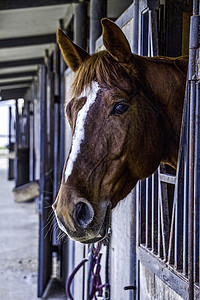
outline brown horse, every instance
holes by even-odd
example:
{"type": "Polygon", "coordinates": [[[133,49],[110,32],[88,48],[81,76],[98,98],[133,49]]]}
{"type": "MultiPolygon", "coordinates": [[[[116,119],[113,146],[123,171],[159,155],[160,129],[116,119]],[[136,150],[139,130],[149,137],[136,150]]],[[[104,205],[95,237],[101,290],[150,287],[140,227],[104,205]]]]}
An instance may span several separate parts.
{"type": "Polygon", "coordinates": [[[130,45],[119,27],[109,19],[102,19],[103,41],[106,50],[96,53],[91,56],[72,42],[62,31],[58,30],[58,42],[64,58],[69,67],[75,72],[75,78],[72,87],[73,96],[66,108],[66,113],[73,132],[72,146],[64,168],[62,181],[58,196],[53,208],[56,214],[58,223],[62,230],[75,240],[85,243],[95,242],[105,237],[108,229],[111,209],[132,190],[138,180],[148,177],[155,171],[161,162],[169,164],[175,168],[176,166],[182,115],[187,68],[187,58],[141,57],[131,53],[130,45]]]}

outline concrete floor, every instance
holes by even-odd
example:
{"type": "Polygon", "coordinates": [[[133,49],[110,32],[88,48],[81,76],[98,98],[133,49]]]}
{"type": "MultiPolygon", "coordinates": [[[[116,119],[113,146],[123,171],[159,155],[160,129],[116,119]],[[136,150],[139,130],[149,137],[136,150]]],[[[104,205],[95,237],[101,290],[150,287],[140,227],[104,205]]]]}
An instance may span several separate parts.
{"type": "Polygon", "coordinates": [[[7,180],[7,169],[8,159],[0,154],[0,189],[1,187],[0,196],[0,300],[33,300],[37,299],[37,275],[38,237],[38,215],[34,202],[22,203],[16,203],[13,197],[12,190],[14,186],[14,183],[7,180]]]}

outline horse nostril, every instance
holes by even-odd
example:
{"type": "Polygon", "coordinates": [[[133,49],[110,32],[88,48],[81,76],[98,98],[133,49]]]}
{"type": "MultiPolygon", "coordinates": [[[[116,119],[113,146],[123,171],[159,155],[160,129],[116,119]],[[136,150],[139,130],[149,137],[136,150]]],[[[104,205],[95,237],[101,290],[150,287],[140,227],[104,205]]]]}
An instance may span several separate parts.
{"type": "Polygon", "coordinates": [[[94,212],[92,206],[89,204],[84,203],[86,202],[78,202],[80,203],[76,204],[75,211],[75,218],[77,222],[78,222],[81,227],[86,228],[92,221],[94,216],[94,212]]]}

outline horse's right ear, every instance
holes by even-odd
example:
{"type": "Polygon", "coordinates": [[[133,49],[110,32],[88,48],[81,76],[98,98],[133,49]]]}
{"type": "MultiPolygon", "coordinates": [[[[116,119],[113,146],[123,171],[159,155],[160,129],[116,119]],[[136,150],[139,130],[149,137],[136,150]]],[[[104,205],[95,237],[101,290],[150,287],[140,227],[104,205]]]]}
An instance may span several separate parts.
{"type": "Polygon", "coordinates": [[[87,52],[72,42],[71,39],[66,36],[61,29],[58,29],[57,32],[57,42],[62,53],[64,59],[68,66],[75,72],[78,68],[82,62],[90,56],[87,52]]]}
{"type": "Polygon", "coordinates": [[[129,61],[132,55],[130,45],[127,39],[121,29],[112,21],[104,17],[101,21],[103,32],[102,34],[103,38],[103,43],[106,49],[110,54],[116,61],[124,63],[129,61]]]}

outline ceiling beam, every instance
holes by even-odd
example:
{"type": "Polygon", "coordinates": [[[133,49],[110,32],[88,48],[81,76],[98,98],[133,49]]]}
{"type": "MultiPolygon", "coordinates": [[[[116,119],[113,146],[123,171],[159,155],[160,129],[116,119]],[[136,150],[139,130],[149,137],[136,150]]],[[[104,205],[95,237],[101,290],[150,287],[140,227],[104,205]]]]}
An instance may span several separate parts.
{"type": "MultiPolygon", "coordinates": [[[[2,87],[10,86],[21,85],[30,85],[32,82],[32,80],[24,80],[20,81],[3,82],[1,83],[0,81],[0,90],[2,85],[2,87]]],[[[4,87],[3,89],[5,89],[4,87]]]]}
{"type": "Polygon", "coordinates": [[[16,88],[14,89],[7,90],[1,91],[0,90],[0,94],[1,100],[7,100],[14,99],[23,98],[26,92],[27,88],[16,88]]]}
{"type": "Polygon", "coordinates": [[[56,34],[50,34],[48,35],[43,35],[33,36],[23,37],[4,39],[0,39],[0,48],[4,48],[19,47],[45,44],[52,43],[56,43],[56,34]]]}
{"type": "Polygon", "coordinates": [[[29,71],[25,72],[11,73],[0,74],[0,79],[8,79],[12,78],[25,77],[35,76],[38,73],[35,71],[29,71]]]}
{"type": "Polygon", "coordinates": [[[3,0],[5,1],[0,1],[0,10],[4,10],[17,9],[29,8],[45,6],[61,5],[75,3],[81,2],[81,0],[80,1],[76,0],[47,0],[49,1],[43,0],[20,0],[16,1],[10,0],[3,0]]]}
{"type": "Polygon", "coordinates": [[[22,60],[14,60],[2,62],[0,62],[0,69],[6,68],[17,67],[33,65],[37,65],[42,64],[44,63],[44,59],[43,57],[39,57],[39,58],[26,59],[22,60]]]}

